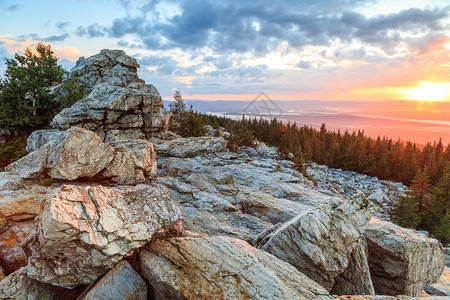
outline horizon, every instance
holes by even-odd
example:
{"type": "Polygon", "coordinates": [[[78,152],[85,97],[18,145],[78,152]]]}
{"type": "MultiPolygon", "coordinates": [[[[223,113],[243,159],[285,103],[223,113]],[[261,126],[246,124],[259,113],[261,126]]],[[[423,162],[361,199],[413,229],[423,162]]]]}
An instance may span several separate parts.
{"type": "MultiPolygon", "coordinates": [[[[410,141],[420,146],[439,141],[440,138],[445,146],[450,144],[450,102],[441,102],[423,103],[419,101],[410,101],[405,105],[402,100],[384,101],[385,106],[379,106],[377,101],[366,102],[352,101],[299,100],[293,101],[272,100],[276,106],[270,115],[264,110],[265,104],[261,102],[258,112],[248,106],[255,101],[241,100],[198,100],[186,99],[185,104],[193,105],[193,109],[203,113],[211,113],[237,119],[241,118],[243,114],[248,118],[259,117],[271,118],[276,117],[284,122],[295,122],[300,126],[304,125],[319,129],[323,122],[329,130],[343,132],[347,130],[351,133],[360,130],[364,130],[365,135],[375,139],[379,136],[391,138],[395,141],[399,139],[405,142],[410,141]],[[427,113],[416,109],[421,105],[428,105],[434,107],[426,109],[427,113]],[[330,104],[335,105],[330,108],[330,104]]],[[[174,100],[163,100],[165,108],[174,100]]]]}

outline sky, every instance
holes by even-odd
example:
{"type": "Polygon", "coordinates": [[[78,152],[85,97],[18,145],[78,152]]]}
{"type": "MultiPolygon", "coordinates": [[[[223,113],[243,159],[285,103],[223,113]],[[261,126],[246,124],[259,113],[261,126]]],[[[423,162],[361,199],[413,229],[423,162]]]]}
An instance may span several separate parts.
{"type": "MultiPolygon", "coordinates": [[[[429,100],[450,101],[450,2],[435,0],[358,0],[352,1],[290,0],[280,1],[252,0],[226,1],[192,0],[188,1],[172,0],[127,1],[123,0],[88,0],[58,1],[50,0],[30,1],[0,0],[0,57],[11,58],[15,53],[42,42],[50,44],[65,68],[69,70],[80,56],[88,57],[97,53],[102,49],[122,49],[140,62],[139,76],[157,87],[164,99],[171,98],[175,89],[180,89],[185,99],[218,100],[252,100],[262,91],[275,100],[429,100]]],[[[0,74],[4,74],[5,66],[3,60],[0,64],[0,74]]]]}

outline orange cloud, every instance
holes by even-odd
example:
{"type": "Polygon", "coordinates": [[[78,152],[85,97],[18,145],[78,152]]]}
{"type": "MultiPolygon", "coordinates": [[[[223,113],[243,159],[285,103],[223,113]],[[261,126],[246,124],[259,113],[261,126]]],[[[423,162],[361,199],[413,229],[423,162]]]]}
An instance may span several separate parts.
{"type": "MultiPolygon", "coordinates": [[[[2,46],[8,53],[8,54],[13,55],[19,51],[23,51],[27,48],[32,48],[40,42],[32,39],[22,40],[18,40],[14,38],[10,37],[0,36],[0,42],[4,42],[2,46]]],[[[55,53],[60,59],[66,59],[72,61],[76,61],[81,55],[79,49],[74,47],[66,47],[62,48],[52,47],[52,49],[55,53]]]]}

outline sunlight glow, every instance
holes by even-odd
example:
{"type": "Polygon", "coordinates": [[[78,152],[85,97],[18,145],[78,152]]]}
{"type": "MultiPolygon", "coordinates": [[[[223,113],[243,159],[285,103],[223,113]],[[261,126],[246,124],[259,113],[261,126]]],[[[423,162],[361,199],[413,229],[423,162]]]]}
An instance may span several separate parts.
{"type": "Polygon", "coordinates": [[[449,93],[448,87],[444,84],[427,82],[423,81],[418,87],[411,89],[407,90],[406,92],[409,99],[413,100],[430,101],[443,100],[449,93]]]}

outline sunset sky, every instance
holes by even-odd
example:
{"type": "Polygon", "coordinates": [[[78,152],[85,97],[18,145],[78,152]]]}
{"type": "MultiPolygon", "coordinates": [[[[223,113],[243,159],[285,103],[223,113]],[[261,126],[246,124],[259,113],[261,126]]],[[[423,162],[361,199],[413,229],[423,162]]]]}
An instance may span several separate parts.
{"type": "MultiPolygon", "coordinates": [[[[448,1],[401,0],[397,1],[325,1],[313,0],[259,1],[255,0],[225,1],[162,1],[88,0],[60,1],[45,0],[35,1],[0,0],[0,57],[10,57],[15,53],[42,41],[51,44],[65,68],[70,69],[79,56],[90,56],[105,48],[122,49],[137,59],[141,66],[139,76],[157,87],[164,98],[170,98],[175,88],[180,89],[186,99],[231,99],[250,100],[262,91],[277,100],[439,100],[450,101],[450,6],[448,1]]],[[[0,65],[0,73],[4,74],[5,66],[3,61],[0,65]]]]}

